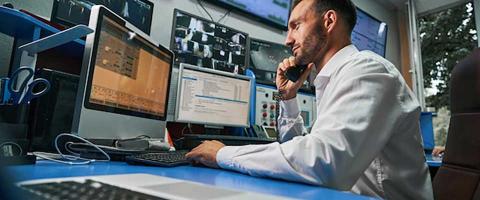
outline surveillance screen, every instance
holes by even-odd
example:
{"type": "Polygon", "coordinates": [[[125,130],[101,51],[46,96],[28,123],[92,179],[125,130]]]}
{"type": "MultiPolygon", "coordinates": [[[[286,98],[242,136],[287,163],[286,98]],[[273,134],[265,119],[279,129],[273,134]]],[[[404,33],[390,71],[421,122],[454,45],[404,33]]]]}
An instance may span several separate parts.
{"type": "Polygon", "coordinates": [[[286,46],[279,44],[258,40],[251,39],[250,46],[250,64],[255,74],[257,82],[271,85],[275,85],[276,72],[278,64],[284,59],[292,56],[290,48],[286,46]]]}
{"type": "Polygon", "coordinates": [[[245,74],[247,53],[246,48],[248,35],[244,33],[232,29],[192,15],[176,10],[174,18],[174,28],[172,49],[175,53],[175,62],[177,66],[180,63],[185,63],[217,70],[241,74],[245,74]]]}
{"type": "Polygon", "coordinates": [[[53,21],[66,23],[68,24],[63,24],[69,26],[81,24],[88,25],[91,8],[95,5],[103,5],[111,10],[139,29],[148,34],[150,34],[151,25],[153,10],[153,3],[148,0],[55,0],[54,9],[52,16],[53,21]]]}
{"type": "Polygon", "coordinates": [[[220,0],[220,2],[227,4],[243,11],[254,15],[264,19],[275,24],[287,27],[291,6],[291,0],[220,0]]]}

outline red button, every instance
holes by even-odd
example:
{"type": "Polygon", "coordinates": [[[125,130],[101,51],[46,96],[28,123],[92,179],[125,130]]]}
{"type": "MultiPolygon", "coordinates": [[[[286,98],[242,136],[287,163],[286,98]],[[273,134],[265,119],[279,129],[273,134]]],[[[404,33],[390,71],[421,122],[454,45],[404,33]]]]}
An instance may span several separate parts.
{"type": "Polygon", "coordinates": [[[264,112],[263,115],[263,117],[267,117],[267,113],[264,112]]]}
{"type": "Polygon", "coordinates": [[[275,126],[275,122],[272,122],[271,121],[270,126],[275,126]]]}
{"type": "Polygon", "coordinates": [[[275,109],[275,105],[272,104],[270,107],[271,110],[274,110],[275,109]]]}

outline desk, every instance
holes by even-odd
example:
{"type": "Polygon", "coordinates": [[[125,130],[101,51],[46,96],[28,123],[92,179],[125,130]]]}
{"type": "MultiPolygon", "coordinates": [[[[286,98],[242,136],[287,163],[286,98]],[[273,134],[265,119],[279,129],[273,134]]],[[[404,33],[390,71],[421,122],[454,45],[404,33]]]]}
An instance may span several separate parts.
{"type": "Polygon", "coordinates": [[[10,174],[15,174],[16,181],[20,181],[36,179],[66,177],[101,175],[123,174],[134,173],[145,173],[197,182],[220,187],[275,195],[294,198],[309,199],[375,199],[367,197],[320,187],[277,180],[253,177],[235,172],[200,167],[184,166],[169,168],[142,166],[135,166],[129,165],[123,162],[99,162],[89,165],[70,166],[49,161],[38,161],[36,165],[26,165],[9,167],[6,171],[10,174]]]}
{"type": "Polygon", "coordinates": [[[439,168],[442,164],[442,160],[434,159],[433,160],[433,155],[432,157],[431,153],[427,153],[426,156],[426,161],[429,168],[430,174],[433,183],[433,180],[439,168]]]}
{"type": "Polygon", "coordinates": [[[442,162],[442,160],[433,159],[432,155],[430,154],[426,154],[426,160],[429,167],[437,167],[437,168],[441,166],[442,162]]]}

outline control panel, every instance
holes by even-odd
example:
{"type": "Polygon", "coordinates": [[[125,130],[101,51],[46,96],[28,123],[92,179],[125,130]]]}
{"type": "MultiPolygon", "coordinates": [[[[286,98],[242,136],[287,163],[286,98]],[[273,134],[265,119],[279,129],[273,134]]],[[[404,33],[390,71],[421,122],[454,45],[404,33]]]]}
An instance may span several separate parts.
{"type": "Polygon", "coordinates": [[[300,107],[301,115],[304,120],[304,124],[306,128],[310,128],[312,126],[316,119],[316,105],[315,96],[312,94],[308,94],[298,93],[297,96],[298,103],[300,107]]]}
{"type": "MultiPolygon", "coordinates": [[[[269,86],[257,85],[256,89],[255,114],[255,124],[260,125],[266,127],[277,127],[277,115],[279,108],[276,102],[273,97],[277,91],[275,87],[269,86]]],[[[315,98],[313,94],[308,94],[298,93],[297,97],[300,107],[302,117],[303,117],[306,128],[312,126],[316,118],[315,111],[315,98]]]]}
{"type": "Polygon", "coordinates": [[[273,97],[275,92],[276,94],[276,89],[270,86],[265,86],[257,85],[256,90],[255,121],[256,125],[259,125],[267,127],[276,127],[276,120],[279,109],[276,102],[273,97]]]}

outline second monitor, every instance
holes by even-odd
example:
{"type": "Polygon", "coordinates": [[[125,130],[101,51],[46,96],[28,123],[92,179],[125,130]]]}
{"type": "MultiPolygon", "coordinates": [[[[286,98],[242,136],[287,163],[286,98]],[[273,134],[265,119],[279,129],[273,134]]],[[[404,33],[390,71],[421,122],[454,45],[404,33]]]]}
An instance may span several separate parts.
{"type": "Polygon", "coordinates": [[[251,90],[252,79],[249,77],[203,68],[181,63],[179,73],[179,79],[175,117],[177,122],[181,122],[201,124],[213,126],[249,127],[249,114],[251,90]]]}

